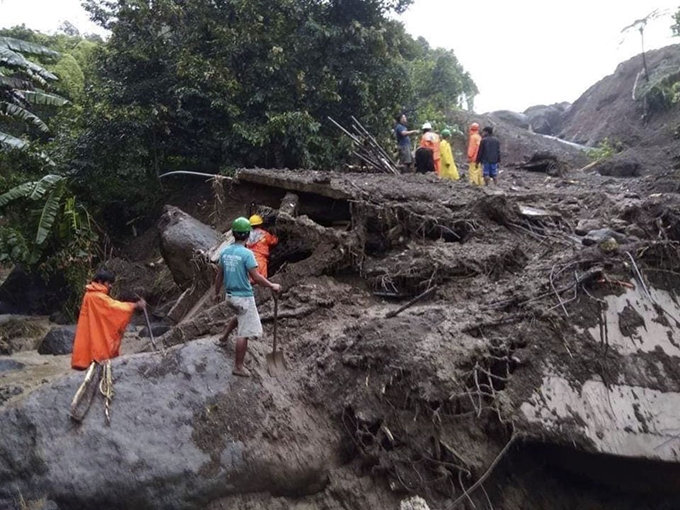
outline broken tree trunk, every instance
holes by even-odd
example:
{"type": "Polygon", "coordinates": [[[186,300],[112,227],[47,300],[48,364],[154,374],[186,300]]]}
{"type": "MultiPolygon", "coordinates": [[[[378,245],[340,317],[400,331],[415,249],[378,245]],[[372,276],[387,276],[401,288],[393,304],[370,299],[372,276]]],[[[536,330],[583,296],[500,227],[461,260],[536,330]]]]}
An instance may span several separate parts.
{"type": "MultiPolygon", "coordinates": [[[[355,263],[361,252],[361,244],[359,238],[355,233],[341,231],[319,225],[306,216],[295,218],[285,213],[279,213],[277,220],[277,228],[285,232],[290,237],[306,237],[315,247],[310,257],[299,262],[287,265],[271,280],[281,285],[286,290],[293,287],[308,277],[336,272],[355,263]]],[[[222,302],[202,311],[194,311],[195,315],[188,317],[158,340],[164,345],[169,346],[184,343],[197,338],[220,333],[233,315],[226,303],[222,302]]],[[[256,287],[255,296],[258,307],[271,299],[271,293],[267,290],[256,287]]],[[[300,313],[310,313],[314,310],[299,310],[300,313]]],[[[206,304],[211,301],[204,296],[206,304]]],[[[213,290],[207,289],[208,296],[213,290]]],[[[314,308],[324,305],[317,303],[314,308]]],[[[141,350],[149,350],[147,346],[141,350]]]]}
{"type": "Polygon", "coordinates": [[[293,193],[289,192],[283,197],[279,210],[279,214],[287,214],[288,216],[295,217],[298,215],[299,196],[293,193]]]}

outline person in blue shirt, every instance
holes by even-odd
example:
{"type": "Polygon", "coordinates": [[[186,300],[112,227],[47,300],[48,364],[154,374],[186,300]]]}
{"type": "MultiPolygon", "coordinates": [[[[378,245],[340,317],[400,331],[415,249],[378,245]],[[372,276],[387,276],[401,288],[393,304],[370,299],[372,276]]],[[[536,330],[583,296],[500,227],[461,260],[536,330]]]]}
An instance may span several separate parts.
{"type": "Polygon", "coordinates": [[[399,161],[404,168],[406,172],[410,173],[413,161],[412,154],[412,150],[410,136],[417,133],[417,130],[407,130],[407,118],[405,114],[400,114],[395,117],[397,123],[394,130],[399,151],[399,161]]]}
{"type": "Polygon", "coordinates": [[[224,289],[230,308],[234,311],[235,315],[227,326],[226,331],[219,343],[225,345],[230,332],[238,326],[235,351],[235,366],[232,372],[236,376],[249,377],[250,373],[244,366],[249,338],[257,338],[262,336],[262,327],[257,309],[252,286],[250,280],[258,284],[269,288],[276,293],[281,292],[281,286],[266,279],[257,272],[258,266],[252,251],[245,247],[252,228],[248,219],[240,216],[232,223],[232,231],[235,241],[232,245],[227,246],[220,255],[219,262],[220,267],[215,280],[215,296],[218,301],[224,289]]]}

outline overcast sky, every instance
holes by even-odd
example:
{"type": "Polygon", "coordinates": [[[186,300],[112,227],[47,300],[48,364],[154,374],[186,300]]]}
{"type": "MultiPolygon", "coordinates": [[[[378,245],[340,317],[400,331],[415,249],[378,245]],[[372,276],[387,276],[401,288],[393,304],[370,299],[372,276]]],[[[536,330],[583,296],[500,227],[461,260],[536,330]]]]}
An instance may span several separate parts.
{"type": "MultiPolygon", "coordinates": [[[[566,0],[558,2],[546,0],[486,0],[461,2],[453,0],[415,0],[414,5],[400,18],[412,35],[425,37],[431,45],[454,49],[460,61],[471,74],[480,90],[475,109],[481,112],[500,109],[522,111],[532,105],[574,100],[597,80],[613,72],[618,63],[640,52],[640,34],[632,31],[625,36],[620,33],[623,28],[657,8],[668,10],[668,15],[661,19],[650,22],[645,32],[647,49],[656,48],[680,41],[670,38],[670,15],[680,4],[680,0],[566,0]]],[[[5,27],[24,23],[31,28],[47,32],[54,31],[64,20],[68,20],[84,32],[101,32],[88,18],[81,6],[81,0],[0,0],[0,26],[5,27]]]]}

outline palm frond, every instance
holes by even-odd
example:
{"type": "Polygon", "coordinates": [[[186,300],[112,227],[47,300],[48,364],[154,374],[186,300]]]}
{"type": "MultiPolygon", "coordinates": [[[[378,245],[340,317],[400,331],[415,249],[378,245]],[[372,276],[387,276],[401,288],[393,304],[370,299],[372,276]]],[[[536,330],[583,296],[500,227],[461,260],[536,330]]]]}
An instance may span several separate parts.
{"type": "Polygon", "coordinates": [[[10,149],[21,150],[26,149],[29,143],[21,139],[15,137],[6,133],[0,132],[0,147],[4,146],[5,147],[10,149]]]}
{"type": "Polygon", "coordinates": [[[63,106],[69,103],[69,101],[61,96],[40,91],[24,90],[19,90],[19,91],[27,101],[35,105],[48,106],[63,106]]]}
{"type": "Polygon", "coordinates": [[[43,244],[48,237],[58,215],[62,197],[64,190],[64,186],[60,183],[50,192],[45,202],[38,225],[35,241],[37,245],[43,244]]]}
{"type": "Polygon", "coordinates": [[[64,177],[56,174],[48,174],[39,180],[27,182],[19,185],[0,195],[0,207],[3,207],[15,200],[23,198],[33,200],[37,200],[41,198],[46,194],[54,190],[64,179],[64,177]]]}
{"type": "Polygon", "coordinates": [[[8,48],[0,47],[0,66],[4,66],[12,69],[25,71],[34,78],[44,81],[57,81],[58,77],[43,67],[28,60],[18,53],[8,48]]]}
{"type": "Polygon", "coordinates": [[[60,53],[40,45],[23,40],[6,37],[0,37],[0,48],[7,48],[16,52],[50,57],[53,58],[59,58],[60,53]]]}
{"type": "Polygon", "coordinates": [[[4,75],[0,71],[0,85],[10,87],[16,89],[31,89],[34,85],[29,81],[17,76],[10,76],[4,75]]]}
{"type": "Polygon", "coordinates": [[[8,117],[22,121],[32,125],[42,132],[49,133],[49,128],[40,118],[24,108],[20,106],[6,102],[0,102],[0,116],[8,117]]]}

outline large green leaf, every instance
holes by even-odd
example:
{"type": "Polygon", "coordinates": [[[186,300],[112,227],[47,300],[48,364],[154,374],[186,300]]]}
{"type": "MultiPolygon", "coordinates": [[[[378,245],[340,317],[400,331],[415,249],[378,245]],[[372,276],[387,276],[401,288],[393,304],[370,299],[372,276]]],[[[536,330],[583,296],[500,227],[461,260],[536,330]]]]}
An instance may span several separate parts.
{"type": "Polygon", "coordinates": [[[22,150],[28,147],[28,142],[5,133],[0,132],[0,148],[3,146],[10,149],[22,150]]]}
{"type": "Polygon", "coordinates": [[[61,96],[40,91],[22,90],[17,91],[22,94],[26,100],[35,105],[48,106],[63,106],[69,103],[69,101],[61,96]]]}
{"type": "Polygon", "coordinates": [[[29,81],[20,77],[3,75],[0,68],[0,85],[4,85],[16,89],[27,89],[32,87],[32,83],[29,81]]]}
{"type": "Polygon", "coordinates": [[[34,126],[42,132],[47,133],[49,132],[49,128],[40,118],[29,111],[17,105],[5,102],[0,102],[0,116],[5,116],[25,122],[34,126]]]}
{"type": "Polygon", "coordinates": [[[3,207],[13,201],[19,199],[24,198],[32,200],[37,200],[41,198],[46,194],[54,190],[64,179],[64,177],[56,174],[48,174],[39,180],[27,182],[19,185],[13,188],[0,196],[0,207],[3,207]]]}
{"type": "Polygon", "coordinates": [[[7,48],[0,47],[0,66],[5,66],[17,70],[22,70],[40,81],[57,81],[58,77],[43,67],[28,60],[18,53],[7,48]]]}
{"type": "Polygon", "coordinates": [[[62,197],[64,190],[64,185],[58,184],[49,194],[43,208],[39,222],[35,241],[37,245],[42,245],[48,237],[58,215],[62,197]]]}
{"type": "Polygon", "coordinates": [[[6,37],[0,37],[0,48],[7,48],[14,51],[29,54],[45,56],[57,58],[61,55],[58,52],[37,44],[22,40],[6,37]]]}

